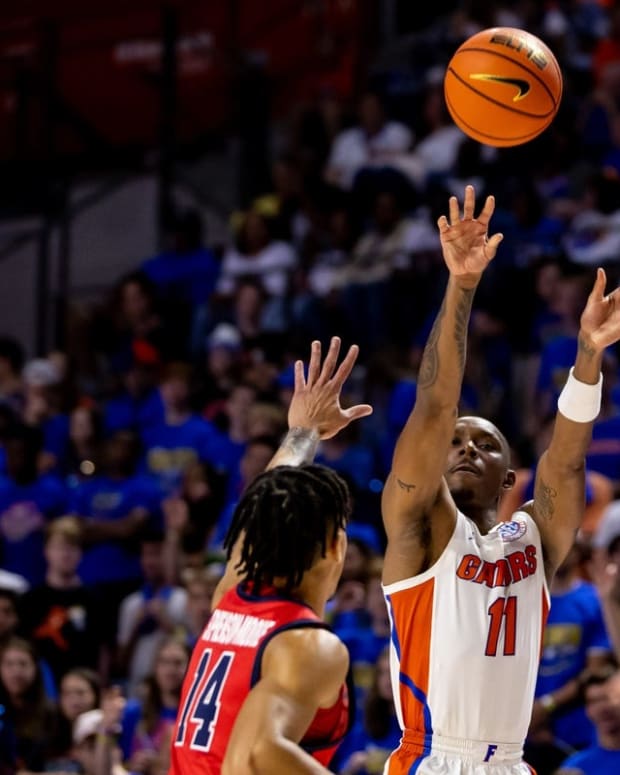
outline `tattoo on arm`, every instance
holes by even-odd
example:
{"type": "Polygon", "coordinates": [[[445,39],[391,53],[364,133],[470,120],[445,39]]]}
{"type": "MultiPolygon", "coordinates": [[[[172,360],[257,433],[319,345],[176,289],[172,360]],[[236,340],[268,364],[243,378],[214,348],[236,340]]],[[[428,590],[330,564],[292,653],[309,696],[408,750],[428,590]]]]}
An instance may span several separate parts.
{"type": "Polygon", "coordinates": [[[557,497],[557,491],[546,483],[540,478],[535,489],[534,500],[536,511],[543,520],[552,521],[555,509],[554,499],[557,497]]]}
{"type": "Polygon", "coordinates": [[[435,320],[425,347],[418,375],[418,387],[423,388],[431,387],[435,383],[438,371],[439,363],[438,342],[441,331],[441,321],[445,314],[445,297],[435,320]]]}
{"type": "MultiPolygon", "coordinates": [[[[423,388],[431,387],[436,381],[439,369],[439,359],[438,344],[441,333],[443,320],[445,313],[445,297],[433,326],[424,351],[418,378],[418,387],[423,388]]],[[[459,368],[462,376],[465,364],[467,332],[470,315],[475,289],[460,289],[455,311],[454,330],[453,335],[457,350],[459,368]]]]}
{"type": "Polygon", "coordinates": [[[586,355],[587,357],[592,358],[596,352],[594,348],[590,345],[580,336],[578,339],[578,349],[586,355]]]}
{"type": "Polygon", "coordinates": [[[318,432],[314,430],[298,427],[294,427],[289,430],[277,451],[267,467],[268,470],[279,465],[291,465],[296,466],[312,462],[315,456],[320,438],[318,432]]]}
{"type": "Polygon", "coordinates": [[[467,333],[474,293],[474,289],[462,289],[457,305],[455,313],[455,337],[458,350],[460,368],[462,373],[465,365],[467,333]]]}
{"type": "Polygon", "coordinates": [[[415,484],[407,483],[398,478],[397,479],[397,483],[399,487],[407,492],[411,492],[416,486],[415,484]]]}

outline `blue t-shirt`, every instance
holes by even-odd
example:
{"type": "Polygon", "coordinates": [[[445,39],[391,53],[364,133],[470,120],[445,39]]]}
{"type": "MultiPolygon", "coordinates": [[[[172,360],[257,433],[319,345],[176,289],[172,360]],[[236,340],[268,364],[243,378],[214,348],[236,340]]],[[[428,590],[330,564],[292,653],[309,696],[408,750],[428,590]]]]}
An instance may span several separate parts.
{"type": "Polygon", "coordinates": [[[145,471],[155,476],[166,493],[172,492],[179,485],[183,472],[194,462],[207,460],[209,455],[209,446],[216,433],[212,424],[196,415],[192,415],[184,422],[178,425],[170,425],[165,422],[144,430],[143,435],[143,442],[145,450],[144,467],[145,471]]]}
{"type": "Polygon", "coordinates": [[[545,394],[549,399],[549,410],[556,406],[559,396],[568,376],[570,368],[574,365],[577,352],[577,337],[557,336],[549,341],[542,350],[536,388],[537,394],[545,394]]]}
{"type": "Polygon", "coordinates": [[[42,583],[45,575],[45,565],[43,553],[43,539],[44,527],[48,521],[65,513],[67,508],[67,491],[62,482],[52,475],[41,476],[28,485],[19,485],[3,474],[0,478],[0,536],[2,548],[2,568],[25,577],[31,586],[42,583]]]}
{"type": "Polygon", "coordinates": [[[620,750],[608,750],[603,748],[599,745],[593,745],[592,747],[574,754],[562,763],[561,770],[574,770],[578,771],[584,775],[618,775],[620,772],[620,750]]]}
{"type": "Polygon", "coordinates": [[[210,250],[202,247],[190,253],[181,254],[171,251],[160,254],[144,262],[141,268],[149,277],[162,293],[169,297],[184,301],[193,307],[206,302],[213,292],[219,276],[220,264],[210,250]]]}
{"type": "Polygon", "coordinates": [[[370,482],[374,477],[375,462],[372,450],[364,444],[356,443],[346,448],[338,458],[332,458],[328,459],[319,453],[316,458],[316,462],[331,468],[352,482],[361,490],[367,490],[370,482]]]}
{"type": "Polygon", "coordinates": [[[586,461],[588,469],[596,471],[606,476],[614,482],[620,481],[620,415],[593,423],[592,440],[586,456],[586,461]]]}
{"type": "Polygon", "coordinates": [[[334,626],[334,631],[347,648],[349,654],[354,683],[356,690],[356,700],[358,708],[360,708],[374,676],[377,659],[389,642],[389,636],[377,636],[368,626],[360,625],[356,626],[352,622],[350,626],[334,626]]]}
{"type": "Polygon", "coordinates": [[[69,417],[64,414],[59,414],[49,418],[44,422],[42,427],[43,435],[43,449],[55,456],[58,463],[62,463],[67,454],[69,443],[69,417]]]}
{"type": "Polygon", "coordinates": [[[104,410],[104,426],[106,434],[110,435],[120,430],[132,430],[140,433],[144,428],[164,422],[164,409],[159,390],[154,389],[145,396],[137,399],[126,392],[112,398],[106,403],[104,410]]]}
{"type": "MultiPolygon", "coordinates": [[[[580,674],[586,666],[588,652],[594,650],[611,651],[596,590],[594,585],[578,580],[571,590],[561,595],[551,595],[551,606],[543,640],[543,648],[535,694],[536,697],[555,691],[580,674]]],[[[564,711],[559,710],[552,716],[552,727],[557,738],[574,747],[581,748],[592,744],[595,739],[595,731],[582,706],[564,711]]]]}
{"type": "MultiPolygon", "coordinates": [[[[80,483],[73,494],[72,511],[86,519],[90,517],[101,520],[114,521],[124,518],[135,508],[143,508],[156,515],[162,495],[155,479],[147,476],[134,476],[124,480],[115,480],[105,476],[98,476],[80,483]]],[[[79,571],[81,577],[85,584],[130,580],[141,578],[141,570],[137,554],[116,541],[106,541],[92,546],[84,552],[79,571]]]]}

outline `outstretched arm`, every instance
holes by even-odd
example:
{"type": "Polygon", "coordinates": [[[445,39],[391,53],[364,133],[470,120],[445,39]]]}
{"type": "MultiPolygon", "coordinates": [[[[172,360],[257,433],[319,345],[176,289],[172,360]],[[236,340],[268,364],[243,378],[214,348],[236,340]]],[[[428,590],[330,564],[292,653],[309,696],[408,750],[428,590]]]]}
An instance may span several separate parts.
{"type": "MultiPolygon", "coordinates": [[[[298,466],[313,461],[320,440],[332,437],[354,420],[372,414],[372,407],[363,403],[346,409],[341,408],[340,398],[343,387],[355,364],[359,351],[358,345],[352,345],[337,369],[337,365],[341,342],[339,337],[332,337],[327,355],[321,365],[321,345],[319,341],[312,342],[307,378],[304,374],[304,368],[302,360],[295,362],[295,378],[294,391],[288,413],[289,430],[266,470],[282,465],[298,466]]],[[[239,562],[241,537],[233,548],[224,574],[215,591],[212,605],[216,605],[226,591],[238,583],[239,577],[236,568],[239,562]]]]}
{"type": "Polygon", "coordinates": [[[533,515],[540,531],[545,557],[546,572],[549,580],[563,561],[573,543],[582,519],[585,506],[585,456],[590,443],[593,424],[600,406],[601,382],[601,364],[605,348],[620,339],[620,288],[605,296],[606,275],[599,267],[594,286],[582,315],[578,343],[578,352],[573,370],[560,398],[553,432],[549,447],[539,461],[534,492],[533,515]]]}
{"type": "Polygon", "coordinates": [[[384,581],[388,583],[418,573],[442,551],[453,529],[455,516],[455,509],[443,479],[446,459],[454,429],[465,364],[467,331],[473,298],[483,271],[494,256],[502,236],[498,234],[488,239],[487,230],[494,207],[494,199],[489,196],[479,217],[474,219],[475,195],[473,186],[467,186],[465,195],[462,220],[456,197],[451,197],[449,205],[450,223],[444,215],[438,221],[444,259],[450,272],[444,299],[425,348],[419,372],[415,406],[396,444],[391,470],[385,486],[382,502],[382,512],[388,540],[384,581]],[[428,521],[433,510],[433,525],[428,521]]]}

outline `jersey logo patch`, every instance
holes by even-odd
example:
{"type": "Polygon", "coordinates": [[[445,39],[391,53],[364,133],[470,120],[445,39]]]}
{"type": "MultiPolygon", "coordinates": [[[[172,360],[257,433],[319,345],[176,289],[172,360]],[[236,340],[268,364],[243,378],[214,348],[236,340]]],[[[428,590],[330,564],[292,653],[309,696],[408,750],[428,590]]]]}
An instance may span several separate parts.
{"type": "Polygon", "coordinates": [[[525,520],[513,520],[509,522],[500,523],[498,530],[499,535],[504,542],[511,542],[516,540],[525,535],[527,527],[525,520]]]}

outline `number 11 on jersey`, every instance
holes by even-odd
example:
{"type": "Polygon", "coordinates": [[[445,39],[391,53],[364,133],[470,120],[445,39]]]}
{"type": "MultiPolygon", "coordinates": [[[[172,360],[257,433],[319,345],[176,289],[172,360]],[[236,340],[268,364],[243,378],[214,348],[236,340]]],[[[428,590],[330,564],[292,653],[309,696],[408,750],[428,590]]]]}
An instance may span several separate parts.
{"type": "Polygon", "coordinates": [[[514,656],[516,647],[517,598],[513,596],[507,598],[500,597],[491,604],[488,610],[490,620],[485,653],[486,656],[496,656],[500,634],[504,624],[504,643],[503,656],[514,656]]]}

